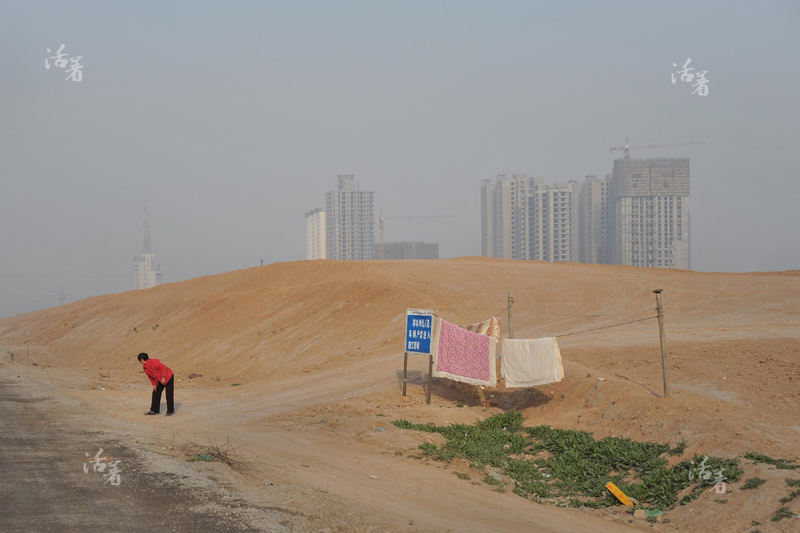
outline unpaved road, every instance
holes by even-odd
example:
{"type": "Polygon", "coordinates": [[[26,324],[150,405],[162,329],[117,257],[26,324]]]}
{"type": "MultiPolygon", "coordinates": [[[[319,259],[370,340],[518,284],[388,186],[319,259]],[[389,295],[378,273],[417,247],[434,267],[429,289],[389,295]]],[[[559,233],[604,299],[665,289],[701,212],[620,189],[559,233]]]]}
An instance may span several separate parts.
{"type": "Polygon", "coordinates": [[[53,393],[42,383],[17,375],[13,367],[0,365],[0,477],[0,532],[166,531],[181,532],[216,531],[286,531],[292,515],[279,510],[261,509],[243,502],[209,504],[210,491],[195,490],[203,485],[189,473],[181,473],[177,461],[165,461],[142,449],[137,449],[97,428],[99,419],[85,414],[81,403],[53,393]],[[116,459],[119,485],[115,485],[107,465],[104,472],[96,471],[91,461],[102,447],[101,460],[108,465],[116,459]],[[259,510],[258,524],[250,523],[243,515],[245,511],[259,510]],[[90,472],[84,473],[84,464],[90,472]]]}
{"type": "MultiPolygon", "coordinates": [[[[395,531],[515,531],[535,532],[632,530],[627,519],[535,504],[508,493],[499,495],[480,482],[457,480],[452,470],[394,453],[395,446],[416,450],[418,435],[393,429],[357,437],[345,426],[344,432],[300,418],[289,417],[264,425],[264,419],[254,423],[260,430],[229,422],[236,417],[235,400],[229,406],[228,422],[207,416],[198,422],[196,414],[219,401],[182,391],[183,405],[174,417],[143,417],[148,393],[106,390],[89,395],[66,389],[81,381],[78,373],[11,363],[0,365],[0,407],[2,411],[2,479],[9,480],[0,490],[4,504],[0,513],[0,531],[263,531],[376,532],[395,531]],[[198,442],[203,434],[223,440],[235,431],[237,443],[244,445],[243,466],[238,471],[219,463],[187,462],[180,438],[188,436],[198,442]],[[85,454],[94,455],[102,447],[105,461],[120,460],[120,486],[111,486],[102,472],[84,473],[85,454]]],[[[357,426],[369,424],[366,420],[356,419],[357,426]]]]}

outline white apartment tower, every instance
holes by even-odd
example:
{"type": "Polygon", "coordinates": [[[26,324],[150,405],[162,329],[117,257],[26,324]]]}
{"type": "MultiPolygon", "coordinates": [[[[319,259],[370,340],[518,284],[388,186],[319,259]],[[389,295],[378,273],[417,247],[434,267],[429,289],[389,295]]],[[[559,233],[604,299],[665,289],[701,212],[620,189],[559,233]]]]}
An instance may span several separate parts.
{"type": "Polygon", "coordinates": [[[133,268],[134,274],[134,290],[151,288],[159,284],[161,279],[160,266],[155,267],[154,256],[151,249],[150,238],[149,213],[148,208],[145,206],[144,215],[144,236],[143,251],[140,256],[135,256],[133,268]]]}
{"type": "Polygon", "coordinates": [[[543,178],[531,177],[526,174],[513,174],[511,178],[500,174],[493,183],[491,180],[483,180],[481,187],[482,249],[482,256],[512,259],[528,259],[528,222],[529,196],[536,186],[543,183],[543,178]]]}
{"type": "Polygon", "coordinates": [[[530,177],[524,174],[514,174],[511,178],[501,175],[494,180],[483,180],[481,186],[481,240],[483,257],[593,263],[686,269],[690,268],[689,185],[689,158],[673,158],[631,159],[626,157],[614,162],[613,173],[601,178],[586,175],[584,182],[572,181],[560,184],[546,185],[540,177],[530,177]]]}
{"type": "Polygon", "coordinates": [[[607,174],[604,180],[593,175],[586,176],[581,193],[580,204],[580,221],[582,228],[582,247],[580,261],[584,263],[593,263],[606,264],[610,263],[608,251],[609,241],[609,194],[611,186],[611,174],[607,174]]]}
{"type": "Polygon", "coordinates": [[[322,208],[318,208],[305,213],[306,233],[306,260],[326,259],[326,213],[322,208]]]}
{"type": "Polygon", "coordinates": [[[528,250],[527,259],[555,262],[578,262],[580,258],[582,229],[580,223],[580,200],[582,189],[581,184],[575,180],[568,183],[548,185],[538,182],[528,197],[528,212],[529,222],[527,226],[528,250]]]}
{"type": "Polygon", "coordinates": [[[642,159],[622,158],[614,161],[611,191],[610,217],[611,227],[610,252],[612,263],[633,266],[689,269],[689,158],[650,158],[642,159]]]}
{"type": "Polygon", "coordinates": [[[339,175],[337,189],[326,193],[326,253],[328,259],[341,260],[372,260],[374,256],[374,224],[375,220],[373,191],[360,191],[353,175],[339,175]]]}

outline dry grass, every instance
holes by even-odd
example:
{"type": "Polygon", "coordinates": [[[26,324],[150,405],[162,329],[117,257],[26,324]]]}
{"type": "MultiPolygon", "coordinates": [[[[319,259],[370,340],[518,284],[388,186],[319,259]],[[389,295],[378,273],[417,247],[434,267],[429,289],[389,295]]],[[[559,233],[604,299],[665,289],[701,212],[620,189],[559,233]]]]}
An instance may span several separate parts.
{"type": "Polygon", "coordinates": [[[183,446],[184,453],[189,457],[188,461],[213,462],[219,462],[224,463],[231,467],[236,469],[241,468],[244,464],[236,452],[239,447],[233,445],[228,436],[225,441],[221,443],[207,436],[207,444],[197,443],[178,436],[184,443],[183,446]]]}

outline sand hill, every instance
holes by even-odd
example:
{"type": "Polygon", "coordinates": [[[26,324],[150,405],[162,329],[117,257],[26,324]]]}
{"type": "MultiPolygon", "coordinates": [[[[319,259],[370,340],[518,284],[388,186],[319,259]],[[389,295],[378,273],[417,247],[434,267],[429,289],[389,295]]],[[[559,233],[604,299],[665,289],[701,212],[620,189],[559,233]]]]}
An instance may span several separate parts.
{"type": "MultiPolygon", "coordinates": [[[[401,530],[396,517],[407,511],[431,515],[415,521],[417,529],[434,530],[445,524],[488,526],[480,517],[466,515],[457,507],[437,508],[391,490],[379,499],[394,498],[397,504],[375,503],[374,488],[349,469],[375,461],[413,487],[422,475],[431,490],[457,491],[460,480],[453,476],[437,478],[436,467],[416,464],[411,474],[405,457],[378,460],[386,450],[413,450],[421,437],[394,428],[374,433],[375,420],[401,417],[414,421],[442,423],[479,420],[509,407],[523,411],[528,425],[543,424],[666,442],[690,441],[687,453],[740,455],[751,450],[797,460],[800,437],[800,272],[725,274],[609,266],[464,258],[438,261],[351,262],[313,261],[276,264],[86,300],[0,321],[0,345],[17,365],[25,359],[25,332],[30,331],[31,357],[60,386],[73,388],[71,394],[109,416],[136,424],[148,389],[134,355],[143,350],[167,363],[181,380],[176,395],[186,403],[176,421],[185,433],[214,430],[279,454],[298,454],[322,465],[332,449],[342,451],[340,470],[335,484],[319,470],[283,468],[300,482],[336,494],[359,512],[372,513],[383,526],[401,530]],[[473,323],[499,313],[507,334],[507,294],[514,296],[513,325],[516,339],[558,335],[568,377],[561,383],[534,389],[486,391],[489,407],[481,406],[476,389],[440,381],[434,384],[432,405],[424,405],[425,357],[412,357],[409,398],[399,396],[405,308],[431,308],[452,323],[473,323]],[[673,397],[662,398],[658,329],[655,317],[653,289],[662,288],[673,397]],[[359,454],[345,452],[355,441],[359,454]],[[327,453],[313,451],[324,443],[327,453]]],[[[684,508],[673,511],[672,526],[701,531],[725,524],[726,531],[768,518],[777,496],[766,488],[753,495],[742,491],[736,506],[708,505],[690,515],[684,508]]],[[[555,523],[570,510],[537,508],[541,522],[527,520],[523,529],[555,523]]],[[[501,514],[525,513],[530,502],[506,493],[501,514]]],[[[508,520],[496,528],[515,530],[515,522],[508,520]]]]}

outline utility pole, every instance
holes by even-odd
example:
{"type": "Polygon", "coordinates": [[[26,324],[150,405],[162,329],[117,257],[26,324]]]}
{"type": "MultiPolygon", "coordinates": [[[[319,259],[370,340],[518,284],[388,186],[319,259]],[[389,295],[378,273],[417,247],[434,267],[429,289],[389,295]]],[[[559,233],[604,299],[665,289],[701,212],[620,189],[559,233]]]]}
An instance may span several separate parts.
{"type": "Polygon", "coordinates": [[[664,393],[664,397],[669,397],[669,372],[667,358],[667,348],[665,332],[664,328],[662,307],[661,298],[662,289],[657,289],[652,291],[656,294],[657,314],[659,328],[663,379],[664,393]]]}
{"type": "Polygon", "coordinates": [[[509,339],[513,339],[513,331],[512,312],[512,308],[514,301],[513,297],[512,297],[510,292],[508,292],[508,321],[509,335],[509,339]]]}
{"type": "Polygon", "coordinates": [[[26,331],[26,358],[28,363],[30,362],[29,359],[29,331],[26,331]]]}

